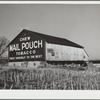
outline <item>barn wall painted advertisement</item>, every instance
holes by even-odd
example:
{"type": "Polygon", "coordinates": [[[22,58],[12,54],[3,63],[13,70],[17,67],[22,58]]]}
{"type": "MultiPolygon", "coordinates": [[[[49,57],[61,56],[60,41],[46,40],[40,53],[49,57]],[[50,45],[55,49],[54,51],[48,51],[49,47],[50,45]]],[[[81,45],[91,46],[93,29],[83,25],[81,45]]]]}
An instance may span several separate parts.
{"type": "Polygon", "coordinates": [[[13,62],[26,61],[38,61],[36,60],[40,61],[44,61],[45,59],[45,52],[44,54],[45,50],[45,43],[43,39],[35,35],[33,36],[31,33],[21,32],[21,34],[12,41],[9,46],[9,62],[13,62]]]}
{"type": "Polygon", "coordinates": [[[44,66],[45,63],[62,63],[64,64],[69,62],[72,63],[82,63],[84,61],[88,61],[88,56],[84,49],[84,47],[73,42],[67,39],[57,37],[44,34],[27,30],[24,29],[23,31],[18,34],[18,36],[17,36],[10,42],[8,46],[9,50],[9,65],[12,66],[22,66],[31,67],[36,68],[34,67],[44,66]]]}

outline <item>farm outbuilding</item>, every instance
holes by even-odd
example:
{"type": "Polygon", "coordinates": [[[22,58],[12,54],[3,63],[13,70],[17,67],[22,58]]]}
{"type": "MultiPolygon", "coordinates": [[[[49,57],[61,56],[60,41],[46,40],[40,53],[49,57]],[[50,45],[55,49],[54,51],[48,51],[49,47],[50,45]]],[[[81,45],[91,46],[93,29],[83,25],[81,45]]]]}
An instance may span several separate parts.
{"type": "Polygon", "coordinates": [[[8,47],[9,61],[9,65],[12,66],[20,66],[33,67],[37,67],[41,65],[46,62],[49,63],[56,63],[54,64],[60,63],[64,63],[62,64],[69,63],[78,63],[86,61],[88,61],[88,55],[85,50],[83,46],[77,44],[66,39],[53,36],[47,35],[41,33],[35,32],[28,30],[25,29],[17,35],[9,44],[8,47]]]}

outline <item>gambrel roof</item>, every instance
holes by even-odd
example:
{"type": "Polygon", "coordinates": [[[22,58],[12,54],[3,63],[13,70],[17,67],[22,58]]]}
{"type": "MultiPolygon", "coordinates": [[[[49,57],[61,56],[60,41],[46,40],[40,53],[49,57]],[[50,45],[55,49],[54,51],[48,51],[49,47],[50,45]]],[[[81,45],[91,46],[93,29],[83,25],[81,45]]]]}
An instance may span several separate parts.
{"type": "Polygon", "coordinates": [[[23,32],[25,33],[23,34],[28,33],[30,33],[39,37],[43,39],[48,43],[52,43],[57,44],[69,46],[80,48],[84,48],[84,47],[69,40],[64,38],[61,38],[57,37],[44,34],[37,32],[32,31],[24,29],[19,35],[18,33],[18,36],[14,37],[16,38],[12,40],[9,44],[10,44],[23,32]]]}

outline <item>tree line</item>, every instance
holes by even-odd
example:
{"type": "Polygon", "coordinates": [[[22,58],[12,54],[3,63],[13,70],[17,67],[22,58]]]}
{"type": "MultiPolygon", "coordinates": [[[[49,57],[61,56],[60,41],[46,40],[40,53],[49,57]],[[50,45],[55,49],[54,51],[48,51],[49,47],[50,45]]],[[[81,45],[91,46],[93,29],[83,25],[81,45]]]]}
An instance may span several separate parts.
{"type": "MultiPolygon", "coordinates": [[[[10,41],[4,36],[0,36],[0,64],[7,62],[8,59],[7,58],[6,59],[4,55],[8,49],[7,46],[8,45],[10,41]]],[[[7,55],[6,54],[6,56],[7,56],[7,55]]]]}

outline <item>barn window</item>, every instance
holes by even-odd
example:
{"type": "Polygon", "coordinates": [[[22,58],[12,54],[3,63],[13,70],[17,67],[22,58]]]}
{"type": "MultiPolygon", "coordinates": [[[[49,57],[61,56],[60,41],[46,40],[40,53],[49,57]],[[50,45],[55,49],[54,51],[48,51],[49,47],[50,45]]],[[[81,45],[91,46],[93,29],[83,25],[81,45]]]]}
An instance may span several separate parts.
{"type": "Polygon", "coordinates": [[[53,52],[53,49],[49,48],[47,50],[48,54],[49,53],[53,52]]]}
{"type": "Polygon", "coordinates": [[[55,53],[53,49],[52,48],[48,48],[47,51],[49,53],[51,53],[51,56],[55,56],[55,53]]]}
{"type": "Polygon", "coordinates": [[[53,52],[50,54],[53,56],[55,56],[55,53],[53,52]]]}

